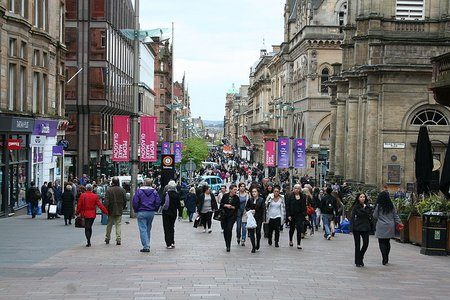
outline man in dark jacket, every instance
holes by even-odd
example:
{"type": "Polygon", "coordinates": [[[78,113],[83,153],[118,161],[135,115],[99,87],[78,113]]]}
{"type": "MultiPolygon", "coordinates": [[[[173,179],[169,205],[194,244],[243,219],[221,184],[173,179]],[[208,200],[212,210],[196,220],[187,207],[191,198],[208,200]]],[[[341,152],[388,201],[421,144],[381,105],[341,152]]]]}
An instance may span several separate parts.
{"type": "Polygon", "coordinates": [[[35,218],[38,205],[38,202],[41,197],[41,194],[39,190],[35,185],[35,182],[31,180],[30,187],[27,191],[26,195],[26,199],[29,204],[31,208],[32,218],[35,218]]]}
{"type": "Polygon", "coordinates": [[[121,246],[121,223],[123,211],[126,206],[126,192],[123,188],[119,186],[119,177],[113,177],[111,184],[112,186],[107,189],[105,196],[105,205],[108,211],[108,221],[106,231],[105,243],[109,244],[113,222],[115,224],[116,238],[116,244],[121,246]]]}
{"type": "Polygon", "coordinates": [[[162,200],[162,212],[163,224],[166,246],[167,249],[171,249],[175,248],[174,237],[174,228],[178,210],[180,206],[180,197],[178,192],[176,188],[177,186],[174,180],[170,180],[168,184],[165,188],[165,191],[162,200]]]}
{"type": "Polygon", "coordinates": [[[144,181],[144,186],[137,190],[133,198],[133,208],[137,215],[137,221],[140,233],[140,237],[143,248],[139,252],[150,252],[150,244],[151,230],[153,219],[155,214],[158,210],[160,206],[161,202],[160,198],[156,190],[152,186],[152,179],[146,178],[144,181]]]}
{"type": "Polygon", "coordinates": [[[332,235],[331,236],[330,224],[331,220],[333,220],[337,212],[337,202],[336,198],[331,195],[333,191],[331,187],[327,187],[326,192],[326,193],[321,200],[320,204],[322,220],[324,225],[325,231],[324,237],[328,240],[330,240],[332,235]]]}

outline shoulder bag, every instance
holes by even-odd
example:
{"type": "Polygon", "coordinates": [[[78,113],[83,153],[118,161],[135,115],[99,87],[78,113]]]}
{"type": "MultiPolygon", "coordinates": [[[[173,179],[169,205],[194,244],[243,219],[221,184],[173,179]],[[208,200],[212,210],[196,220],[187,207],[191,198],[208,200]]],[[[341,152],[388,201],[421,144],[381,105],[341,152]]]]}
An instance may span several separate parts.
{"type": "MultiPolygon", "coordinates": [[[[78,228],[85,228],[85,219],[82,213],[80,213],[80,215],[75,218],[75,227],[78,228]]],[[[85,204],[83,201],[83,210],[85,205],[85,204]]],[[[78,200],[81,201],[82,201],[82,199],[78,200]]]]}

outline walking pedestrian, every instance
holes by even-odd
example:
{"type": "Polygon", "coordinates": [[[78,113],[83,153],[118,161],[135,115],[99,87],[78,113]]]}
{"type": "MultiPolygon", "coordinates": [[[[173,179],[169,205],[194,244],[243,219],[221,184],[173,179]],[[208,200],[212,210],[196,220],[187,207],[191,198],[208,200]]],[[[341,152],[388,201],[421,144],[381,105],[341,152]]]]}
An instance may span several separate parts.
{"type": "Polygon", "coordinates": [[[253,214],[256,221],[257,226],[256,228],[248,229],[248,233],[252,246],[251,254],[257,252],[255,251],[260,249],[261,232],[262,224],[264,219],[265,207],[265,202],[263,198],[259,194],[258,188],[255,186],[251,188],[251,198],[247,202],[246,207],[246,211],[251,211],[253,214]],[[256,241],[255,238],[255,232],[256,234],[256,241]]]}
{"type": "Polygon", "coordinates": [[[323,225],[325,230],[324,237],[328,240],[332,239],[331,238],[330,222],[331,222],[336,214],[337,206],[337,202],[336,200],[331,194],[333,191],[331,187],[327,187],[326,190],[326,194],[322,197],[321,204],[321,213],[323,225]]]}
{"type": "Polygon", "coordinates": [[[388,264],[389,260],[390,246],[390,239],[395,237],[396,224],[402,224],[400,219],[387,191],[382,191],[378,196],[376,205],[374,211],[373,216],[376,220],[377,218],[375,237],[378,238],[379,246],[382,256],[382,264],[384,265],[388,264]]]}
{"type": "Polygon", "coordinates": [[[198,205],[197,210],[199,215],[200,213],[202,223],[204,227],[204,231],[205,233],[208,228],[208,233],[212,232],[211,228],[211,224],[213,212],[218,209],[218,207],[214,194],[210,192],[212,191],[208,185],[204,185],[206,186],[203,186],[203,192],[200,196],[198,200],[198,205]]]}
{"type": "Polygon", "coordinates": [[[86,191],[80,195],[77,206],[76,214],[82,216],[85,220],[85,234],[87,242],[86,247],[91,247],[92,228],[94,221],[96,217],[96,210],[97,206],[103,213],[108,214],[108,211],[104,205],[100,201],[98,195],[93,193],[93,186],[90,184],[86,184],[86,191]]]}
{"type": "Polygon", "coordinates": [[[145,253],[150,252],[151,230],[154,217],[155,213],[159,210],[161,203],[160,198],[156,190],[152,187],[152,183],[153,183],[151,178],[146,178],[144,181],[144,186],[138,189],[134,195],[132,202],[133,208],[137,215],[137,222],[140,234],[141,243],[143,247],[140,251],[145,253]]]}
{"type": "Polygon", "coordinates": [[[105,205],[108,210],[109,214],[108,219],[106,230],[105,243],[109,244],[111,236],[112,226],[115,225],[116,241],[116,245],[121,245],[122,238],[121,237],[121,223],[122,219],[123,211],[126,207],[126,193],[125,189],[119,186],[119,182],[120,182],[118,177],[113,177],[111,182],[112,186],[108,188],[105,194],[105,205]]]}
{"type": "Polygon", "coordinates": [[[247,232],[246,227],[246,223],[247,215],[244,213],[247,200],[250,198],[249,194],[248,194],[246,189],[246,185],[243,181],[239,185],[239,191],[238,195],[240,202],[239,208],[237,216],[236,229],[237,244],[241,244],[242,246],[245,246],[246,234],[247,232]],[[242,240],[242,244],[241,243],[241,238],[242,240]]]}
{"type": "Polygon", "coordinates": [[[58,217],[56,212],[54,215],[53,213],[51,214],[49,213],[50,209],[50,205],[56,205],[55,192],[54,194],[53,184],[52,182],[48,182],[47,187],[46,200],[49,205],[48,206],[47,215],[47,219],[52,219],[56,217],[58,217]]]}
{"type": "Polygon", "coordinates": [[[223,233],[226,246],[226,251],[230,252],[231,243],[232,237],[232,232],[234,224],[237,218],[237,212],[240,206],[240,201],[237,195],[237,186],[232,183],[229,187],[229,193],[225,194],[222,198],[221,202],[220,207],[223,211],[223,216],[221,221],[221,225],[224,231],[223,233]]]}
{"type": "Polygon", "coordinates": [[[180,198],[176,188],[177,186],[174,180],[170,180],[168,184],[165,188],[166,191],[162,200],[162,206],[163,208],[162,213],[164,233],[166,245],[166,249],[171,249],[175,248],[174,235],[174,228],[178,210],[180,206],[180,198]]]}
{"type": "Polygon", "coordinates": [[[278,184],[273,187],[273,194],[271,194],[267,197],[265,206],[266,206],[267,219],[269,220],[268,229],[269,230],[268,235],[268,244],[272,246],[272,235],[275,230],[275,247],[279,248],[279,244],[280,230],[281,224],[284,224],[285,212],[286,211],[284,198],[280,193],[281,188],[278,184]]]}
{"type": "Polygon", "coordinates": [[[64,216],[65,225],[71,224],[71,221],[73,217],[74,210],[75,198],[72,192],[72,185],[68,184],[65,188],[65,190],[63,194],[62,193],[61,208],[61,212],[64,216]]]}
{"type": "Polygon", "coordinates": [[[30,187],[27,191],[26,196],[26,201],[29,203],[31,211],[32,217],[33,218],[35,218],[37,211],[38,203],[41,198],[41,193],[37,187],[35,186],[35,182],[33,181],[30,182],[30,187]]]}
{"type": "Polygon", "coordinates": [[[302,192],[300,184],[295,184],[291,198],[289,202],[290,207],[289,208],[289,219],[290,223],[289,234],[289,246],[292,247],[293,245],[293,236],[296,229],[297,232],[297,249],[302,249],[301,244],[302,235],[303,231],[304,223],[306,215],[306,201],[305,196],[302,192]]]}
{"type": "Polygon", "coordinates": [[[48,189],[47,187],[47,183],[45,180],[44,182],[40,189],[41,189],[42,205],[42,213],[45,213],[46,211],[46,204],[48,203],[47,198],[47,193],[48,189]]]}
{"type": "Polygon", "coordinates": [[[368,248],[369,244],[369,234],[371,230],[371,222],[372,212],[368,202],[367,196],[363,193],[358,193],[356,197],[352,206],[352,210],[351,214],[350,223],[353,234],[355,246],[355,263],[356,267],[364,267],[364,262],[363,262],[365,253],[368,248]],[[363,244],[361,248],[361,238],[363,242],[363,244]]]}
{"type": "Polygon", "coordinates": [[[185,205],[188,212],[189,222],[193,222],[193,216],[195,212],[196,208],[197,198],[196,194],[195,189],[194,187],[191,187],[187,196],[186,195],[185,205]]]}

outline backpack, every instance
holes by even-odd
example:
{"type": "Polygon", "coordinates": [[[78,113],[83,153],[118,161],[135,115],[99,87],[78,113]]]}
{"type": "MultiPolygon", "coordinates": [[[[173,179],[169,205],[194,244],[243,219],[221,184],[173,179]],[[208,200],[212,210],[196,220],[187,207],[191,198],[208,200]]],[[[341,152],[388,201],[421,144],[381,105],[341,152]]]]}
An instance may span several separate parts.
{"type": "Polygon", "coordinates": [[[34,196],[35,200],[40,200],[42,196],[41,193],[38,188],[35,188],[34,196]]]}

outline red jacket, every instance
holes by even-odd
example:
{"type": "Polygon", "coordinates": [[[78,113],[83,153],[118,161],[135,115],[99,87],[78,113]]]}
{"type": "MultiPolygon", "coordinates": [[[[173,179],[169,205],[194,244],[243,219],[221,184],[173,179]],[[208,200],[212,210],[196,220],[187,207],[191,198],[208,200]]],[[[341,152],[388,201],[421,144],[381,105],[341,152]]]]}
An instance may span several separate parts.
{"type": "Polygon", "coordinates": [[[108,212],[104,205],[100,202],[99,197],[99,196],[95,194],[91,191],[87,191],[82,194],[81,194],[79,199],[78,202],[76,212],[80,215],[85,218],[95,218],[96,216],[96,205],[100,208],[103,213],[108,214],[108,212]]]}

